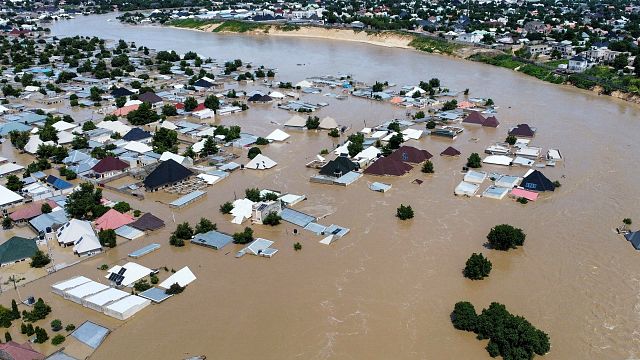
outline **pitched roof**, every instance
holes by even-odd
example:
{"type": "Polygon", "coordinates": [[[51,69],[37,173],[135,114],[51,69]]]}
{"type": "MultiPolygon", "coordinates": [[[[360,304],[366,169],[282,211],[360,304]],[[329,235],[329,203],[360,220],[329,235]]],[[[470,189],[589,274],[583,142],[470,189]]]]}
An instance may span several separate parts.
{"type": "Polygon", "coordinates": [[[52,209],[58,206],[54,201],[46,200],[47,201],[29,203],[19,207],[13,212],[9,216],[13,221],[17,221],[31,219],[38,216],[42,214],[41,208],[44,203],[48,203],[52,209]]]}
{"type": "Polygon", "coordinates": [[[164,221],[150,213],[145,213],[139,218],[133,222],[128,225],[141,231],[154,230],[158,229],[166,225],[165,224],[164,221]]]}
{"type": "Polygon", "coordinates": [[[320,169],[319,174],[327,176],[341,176],[351,171],[358,169],[358,165],[347,158],[348,157],[340,156],[335,159],[330,161],[320,169]]]}
{"type": "Polygon", "coordinates": [[[428,151],[420,149],[410,146],[401,146],[388,157],[399,161],[416,164],[421,163],[433,157],[428,151]]]}
{"type": "Polygon", "coordinates": [[[384,175],[401,176],[405,174],[410,171],[413,167],[410,165],[392,158],[390,157],[381,157],[366,169],[364,171],[365,174],[376,175],[384,175]]]}
{"type": "Polygon", "coordinates": [[[198,79],[194,84],[195,87],[203,87],[208,88],[213,86],[213,84],[208,81],[207,81],[203,79],[198,79]]]}
{"type": "Polygon", "coordinates": [[[155,104],[156,103],[164,101],[161,97],[156,94],[152,92],[148,91],[138,96],[138,100],[151,104],[155,104]]]}
{"type": "Polygon", "coordinates": [[[4,344],[0,344],[0,354],[7,354],[11,359],[16,360],[41,360],[45,358],[44,355],[34,350],[28,343],[20,344],[14,341],[10,341],[4,344]]]}
{"type": "Polygon", "coordinates": [[[637,232],[630,232],[626,234],[625,233],[625,238],[629,241],[636,250],[640,250],[640,231],[635,231],[637,232]]]}
{"type": "Polygon", "coordinates": [[[114,97],[117,98],[117,97],[128,96],[135,94],[129,90],[125,88],[117,88],[113,90],[112,90],[110,94],[114,97]]]}
{"type": "Polygon", "coordinates": [[[73,187],[73,184],[70,183],[64,180],[52,175],[48,175],[48,176],[45,181],[58,190],[64,190],[73,187]]]}
{"type": "Polygon", "coordinates": [[[508,134],[511,135],[525,137],[532,137],[535,135],[535,131],[527,124],[518,124],[518,125],[510,130],[508,134]]]}
{"type": "Polygon", "coordinates": [[[450,146],[448,147],[439,154],[442,156],[457,156],[461,155],[461,152],[458,150],[450,146]]]}
{"type": "Polygon", "coordinates": [[[123,140],[130,141],[136,141],[151,138],[152,136],[150,132],[141,129],[136,127],[134,127],[122,137],[123,140]]]}
{"type": "Polygon", "coordinates": [[[124,225],[126,225],[134,221],[134,218],[130,215],[121,213],[114,209],[110,209],[104,214],[95,221],[96,227],[99,231],[100,230],[116,229],[124,225]]]}
{"type": "Polygon", "coordinates": [[[482,126],[489,127],[494,127],[494,128],[498,127],[499,123],[499,122],[495,116],[489,116],[491,117],[486,118],[482,125],[482,126]]]}
{"type": "Polygon", "coordinates": [[[144,183],[145,187],[153,189],[169,184],[172,184],[183,180],[195,174],[189,169],[178,163],[172,159],[162,162],[145,178],[144,183]]]}
{"type": "Polygon", "coordinates": [[[485,119],[478,111],[471,111],[465,118],[462,122],[465,123],[476,124],[481,125],[484,123],[485,119]]]}
{"type": "Polygon", "coordinates": [[[93,166],[92,170],[97,173],[103,173],[113,171],[120,171],[129,168],[130,164],[112,156],[107,156],[99,161],[96,165],[93,166]]]}
{"type": "Polygon", "coordinates": [[[12,237],[2,244],[0,244],[0,264],[5,264],[32,257],[38,249],[38,248],[34,239],[28,239],[21,237],[15,236],[12,237]]]}
{"type": "Polygon", "coordinates": [[[521,186],[526,189],[540,192],[545,191],[555,191],[555,185],[545,176],[538,170],[534,170],[532,173],[525,177],[521,183],[521,186]]]}

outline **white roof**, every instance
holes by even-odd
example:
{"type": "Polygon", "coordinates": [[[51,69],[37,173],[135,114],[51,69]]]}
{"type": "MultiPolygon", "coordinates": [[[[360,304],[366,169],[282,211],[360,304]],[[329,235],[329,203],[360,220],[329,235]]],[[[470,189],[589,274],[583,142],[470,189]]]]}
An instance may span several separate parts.
{"type": "Polygon", "coordinates": [[[268,135],[267,135],[266,139],[268,140],[279,141],[283,141],[290,137],[290,135],[283,131],[279,129],[276,129],[268,135]]]}
{"type": "Polygon", "coordinates": [[[178,155],[171,152],[167,151],[163,152],[159,160],[160,162],[166,161],[172,159],[180,164],[182,164],[186,158],[185,156],[178,155]]]}
{"type": "Polygon", "coordinates": [[[67,144],[72,142],[75,136],[75,135],[72,134],[66,131],[61,131],[57,133],[58,139],[57,143],[61,145],[62,144],[67,144]]]}
{"type": "Polygon", "coordinates": [[[236,224],[240,224],[246,219],[250,218],[252,215],[252,208],[254,203],[250,200],[245,198],[243,199],[238,199],[233,202],[233,208],[230,214],[234,216],[232,223],[236,224]]]}
{"type": "Polygon", "coordinates": [[[84,299],[84,302],[92,304],[99,306],[102,306],[109,303],[114,301],[119,300],[130,295],[129,293],[114,288],[110,288],[94,295],[92,295],[84,299]]]}
{"type": "Polygon", "coordinates": [[[273,241],[261,238],[258,238],[255,240],[243,250],[250,253],[254,255],[258,255],[261,252],[268,248],[274,243],[273,241]]]}
{"type": "Polygon", "coordinates": [[[201,179],[207,183],[207,184],[212,185],[219,181],[221,178],[218,176],[207,174],[200,174],[196,176],[201,179]]]}
{"type": "Polygon", "coordinates": [[[173,123],[170,121],[165,120],[165,121],[162,122],[161,127],[161,128],[165,128],[170,130],[174,130],[177,129],[177,126],[173,123]]]}
{"type": "Polygon", "coordinates": [[[376,158],[381,152],[379,149],[374,146],[369,146],[369,147],[365,149],[359,153],[353,158],[358,159],[363,159],[372,160],[376,158]]]}
{"type": "Polygon", "coordinates": [[[206,142],[206,138],[192,145],[192,147],[191,147],[194,152],[199,153],[203,150],[205,142],[206,142]]]}
{"type": "Polygon", "coordinates": [[[2,206],[23,200],[23,197],[12,191],[1,185],[0,186],[0,206],[2,206]]]}
{"type": "Polygon", "coordinates": [[[517,157],[513,160],[513,164],[517,165],[526,166],[533,166],[535,163],[535,161],[524,157],[519,156],[515,156],[517,157]]]}
{"type": "Polygon", "coordinates": [[[284,125],[284,126],[293,127],[302,127],[306,126],[306,119],[298,115],[293,115],[284,125]]]}
{"type": "Polygon", "coordinates": [[[95,125],[98,129],[99,128],[107,129],[120,134],[120,135],[124,135],[130,131],[131,127],[123,123],[118,120],[114,121],[102,121],[95,125]]]}
{"type": "Polygon", "coordinates": [[[143,143],[136,141],[130,141],[125,147],[125,149],[131,151],[136,152],[141,154],[149,152],[153,150],[153,148],[143,143]]]}
{"type": "Polygon", "coordinates": [[[543,149],[537,147],[533,147],[523,146],[516,151],[516,155],[534,157],[538,157],[543,149]]]}
{"type": "Polygon", "coordinates": [[[333,129],[338,127],[337,121],[334,119],[330,117],[325,117],[320,121],[319,128],[322,129],[333,129]]]}
{"type": "Polygon", "coordinates": [[[465,182],[476,183],[480,184],[481,183],[487,178],[487,174],[485,172],[481,172],[470,170],[465,174],[464,179],[465,182]]]}
{"type": "Polygon", "coordinates": [[[386,136],[387,135],[387,131],[379,130],[375,132],[369,137],[376,139],[378,139],[386,136]]]}
{"type": "Polygon", "coordinates": [[[409,128],[402,131],[403,137],[406,138],[417,140],[420,139],[423,133],[423,130],[413,129],[412,129],[409,128]]]}
{"type": "Polygon", "coordinates": [[[562,160],[562,157],[559,150],[557,149],[548,149],[547,156],[548,159],[555,160],[562,160]]]}
{"type": "Polygon", "coordinates": [[[453,192],[457,195],[462,195],[473,196],[478,191],[479,187],[480,186],[476,184],[472,184],[464,181],[461,181],[456,187],[453,192]]]}
{"type": "Polygon", "coordinates": [[[344,154],[348,154],[348,147],[351,142],[350,141],[346,141],[344,144],[338,147],[334,150],[334,154],[337,155],[344,154]]]}
{"type": "Polygon", "coordinates": [[[507,166],[510,165],[513,160],[511,157],[503,155],[488,155],[483,161],[484,163],[491,164],[507,166]]]}
{"type": "Polygon", "coordinates": [[[213,118],[215,117],[215,113],[214,110],[213,110],[206,108],[205,109],[197,111],[192,113],[192,115],[199,118],[200,119],[213,118]]]}
{"type": "Polygon", "coordinates": [[[313,85],[312,83],[306,80],[303,80],[294,85],[296,86],[295,87],[305,88],[312,87],[313,85]]]}
{"type": "Polygon", "coordinates": [[[62,244],[68,244],[75,243],[78,239],[84,235],[96,235],[89,221],[85,221],[76,219],[72,219],[57,230],[57,234],[58,242],[62,244]]]}
{"type": "Polygon", "coordinates": [[[124,278],[121,284],[125,286],[130,286],[139,280],[151,274],[152,270],[146,267],[133,262],[129,262],[122,266],[116,265],[109,270],[105,278],[109,278],[112,273],[118,273],[122,268],[126,269],[123,274],[124,278]]]}
{"type": "Polygon", "coordinates": [[[214,136],[214,134],[216,127],[209,127],[202,130],[197,133],[196,132],[196,136],[203,137],[210,136],[214,136]]]}
{"type": "Polygon", "coordinates": [[[145,304],[149,304],[150,300],[145,299],[141,297],[134,295],[130,295],[108,306],[107,305],[107,309],[118,314],[122,314],[126,312],[132,308],[140,306],[145,304]]]}
{"type": "Polygon", "coordinates": [[[4,175],[9,173],[23,169],[24,169],[24,166],[12,163],[6,163],[0,165],[0,175],[4,175]]]}
{"type": "Polygon", "coordinates": [[[129,100],[124,104],[125,108],[127,106],[137,105],[141,105],[143,102],[139,100],[129,100]]]}
{"type": "Polygon", "coordinates": [[[370,134],[372,131],[372,129],[368,127],[366,127],[359,131],[359,132],[363,134],[370,134]]]}
{"type": "Polygon", "coordinates": [[[261,170],[268,169],[272,168],[277,165],[277,163],[263,154],[259,154],[255,157],[245,165],[245,168],[250,169],[261,170]]]}
{"type": "Polygon", "coordinates": [[[69,123],[65,121],[59,121],[51,125],[58,131],[64,131],[76,128],[78,125],[79,124],[69,123]]]}
{"type": "Polygon", "coordinates": [[[100,292],[108,288],[108,286],[94,281],[91,281],[65,291],[66,294],[72,297],[80,298],[81,299],[87,296],[95,294],[100,292]]]}
{"type": "Polygon", "coordinates": [[[95,234],[85,234],[78,239],[75,243],[74,248],[73,246],[73,251],[78,254],[83,254],[92,251],[98,250],[102,248],[102,247],[98,238],[95,234]]]}
{"type": "Polygon", "coordinates": [[[38,135],[32,135],[27,143],[24,148],[24,151],[31,154],[35,154],[37,152],[39,145],[44,144],[50,145],[54,145],[55,144],[51,141],[47,141],[46,143],[41,140],[40,139],[38,135]]]}
{"type": "Polygon", "coordinates": [[[72,288],[83,284],[91,281],[90,279],[83,276],[78,276],[71,279],[66,280],[52,285],[51,287],[54,289],[60,290],[64,290],[72,288]]]}
{"type": "Polygon", "coordinates": [[[184,267],[173,274],[165,280],[159,284],[159,287],[167,289],[173,284],[178,283],[182,287],[186,286],[195,280],[197,280],[195,276],[188,267],[184,267]]]}
{"type": "Polygon", "coordinates": [[[286,96],[282,93],[277,91],[274,91],[269,94],[270,97],[280,99],[284,98],[286,96]]]}

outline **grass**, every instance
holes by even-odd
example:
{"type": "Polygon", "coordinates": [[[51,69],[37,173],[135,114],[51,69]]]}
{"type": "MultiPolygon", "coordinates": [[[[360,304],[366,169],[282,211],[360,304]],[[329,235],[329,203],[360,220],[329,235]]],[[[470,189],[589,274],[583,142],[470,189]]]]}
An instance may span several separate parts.
{"type": "Polygon", "coordinates": [[[199,28],[199,27],[211,24],[219,23],[219,21],[215,20],[211,20],[189,19],[180,19],[178,20],[174,20],[169,23],[169,25],[182,28],[187,28],[192,29],[199,28]]]}
{"type": "Polygon", "coordinates": [[[289,23],[282,25],[277,25],[276,28],[278,30],[287,32],[288,31],[296,31],[300,29],[300,26],[295,24],[287,24],[289,23]]]}
{"type": "Polygon", "coordinates": [[[222,22],[220,26],[217,27],[212,31],[217,33],[222,32],[229,32],[242,33],[256,30],[261,29],[267,29],[270,27],[267,25],[256,23],[252,23],[233,20],[229,21],[222,22]]]}
{"type": "Polygon", "coordinates": [[[428,52],[430,53],[437,52],[445,54],[451,54],[462,46],[448,42],[445,40],[423,37],[415,37],[408,45],[418,50],[428,52]]]}
{"type": "Polygon", "coordinates": [[[470,60],[481,62],[496,66],[507,68],[512,70],[516,70],[527,75],[535,77],[541,80],[557,84],[563,83],[565,79],[565,76],[557,75],[553,72],[554,66],[542,66],[528,63],[519,60],[510,55],[505,54],[494,56],[490,56],[479,54],[475,55],[470,57],[470,60]]]}

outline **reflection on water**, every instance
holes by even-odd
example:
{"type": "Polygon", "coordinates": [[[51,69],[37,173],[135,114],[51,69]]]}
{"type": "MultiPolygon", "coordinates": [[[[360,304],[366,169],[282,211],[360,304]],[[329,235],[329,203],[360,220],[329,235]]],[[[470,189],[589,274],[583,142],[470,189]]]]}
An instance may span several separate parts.
{"type": "MultiPolygon", "coordinates": [[[[401,179],[382,179],[394,186],[386,195],[369,191],[366,182],[381,180],[366,176],[348,188],[310,184],[307,179],[313,172],[303,166],[322,149],[334,147],[334,141],[323,133],[294,132],[287,144],[269,145],[263,152],[280,164],[267,172],[240,171],[210,189],[205,200],[175,212],[157,202],[170,200],[166,193],[151,194],[144,203],[129,199],[133,207],[159,215],[169,223],[165,229],[122,245],[106,254],[31,284],[22,291],[50,298],[55,317],[78,323],[87,317],[116,329],[93,357],[97,359],[177,359],[192,354],[207,354],[210,358],[317,359],[462,359],[485,358],[484,344],[450,326],[449,315],[455,301],[470,300],[480,309],[497,300],[550,334],[553,348],[547,359],[618,359],[640,357],[639,320],[640,263],[631,246],[611,231],[623,217],[640,215],[637,159],[638,107],[573,89],[550,85],[505,70],[474,63],[402,50],[323,40],[211,34],[155,27],[132,27],[105,21],[111,15],[84,17],[52,26],[55,36],[88,35],[131,41],[153,48],[195,52],[222,60],[237,58],[280,69],[280,80],[299,81],[305,76],[347,72],[364,81],[386,80],[403,85],[437,77],[450,89],[470,89],[472,96],[492,97],[501,108],[498,117],[503,125],[497,129],[468,129],[453,144],[465,155],[459,159],[433,158],[437,174],[427,177],[417,169],[401,179]],[[218,213],[219,205],[252,186],[308,195],[308,200],[297,207],[320,214],[329,214],[324,221],[351,227],[350,234],[327,248],[307,233],[294,237],[288,223],[275,228],[256,227],[256,235],[274,240],[280,252],[271,260],[249,257],[234,259],[235,245],[218,252],[193,246],[177,249],[168,247],[168,234],[175,228],[171,220],[195,222],[201,215],[214,219],[223,231],[234,232],[240,229],[218,213]],[[488,143],[503,139],[509,127],[524,121],[539,128],[535,145],[560,148],[567,161],[559,167],[544,169],[545,174],[564,183],[558,192],[524,206],[505,200],[455,198],[451,192],[460,179],[459,171],[470,152],[481,152],[488,143]],[[162,304],[145,309],[123,325],[51,295],[47,285],[79,273],[98,280],[104,273],[95,269],[102,263],[115,263],[129,252],[152,242],[161,242],[163,248],[139,260],[144,266],[178,268],[188,264],[198,278],[184,293],[162,304]],[[482,245],[491,226],[504,222],[523,228],[528,235],[524,248],[506,253],[486,250],[482,245]],[[494,264],[490,279],[479,282],[465,281],[460,272],[469,254],[483,251],[494,264]],[[417,215],[411,222],[398,222],[393,215],[399,203],[411,204],[417,215]],[[291,244],[302,241],[304,250],[295,253],[291,244]],[[417,177],[426,181],[420,186],[410,182],[417,177]]],[[[405,116],[405,111],[384,104],[355,99],[342,101],[311,95],[310,100],[330,102],[317,116],[332,116],[340,123],[358,128],[405,116]]],[[[247,130],[263,136],[275,129],[271,121],[283,123],[290,115],[269,105],[256,105],[246,114],[223,117],[221,124],[239,123],[247,130]]],[[[435,155],[452,143],[446,139],[425,138],[417,144],[435,155]]],[[[521,175],[524,170],[517,168],[507,172],[521,175]]],[[[2,304],[13,294],[3,294],[2,304]]]]}

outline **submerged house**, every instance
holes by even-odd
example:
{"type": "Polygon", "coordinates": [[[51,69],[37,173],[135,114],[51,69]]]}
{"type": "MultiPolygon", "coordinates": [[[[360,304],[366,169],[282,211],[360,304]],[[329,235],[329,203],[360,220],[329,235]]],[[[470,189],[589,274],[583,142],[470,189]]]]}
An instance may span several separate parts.
{"type": "Polygon", "coordinates": [[[192,176],[195,173],[172,159],[169,160],[162,162],[147,176],[143,182],[147,191],[155,191],[163,187],[173,185],[186,180],[192,176]]]}
{"type": "Polygon", "coordinates": [[[420,164],[433,157],[428,151],[409,146],[402,146],[387,157],[395,160],[415,164],[420,164]]]}
{"type": "Polygon", "coordinates": [[[327,176],[335,177],[339,177],[352,171],[358,170],[359,166],[357,163],[355,163],[344,156],[339,156],[335,159],[330,161],[320,169],[319,174],[327,176]]]}
{"type": "Polygon", "coordinates": [[[510,135],[518,137],[534,137],[536,132],[536,129],[531,127],[527,124],[520,124],[515,127],[510,129],[508,133],[508,135],[510,135]]]}
{"type": "Polygon", "coordinates": [[[270,213],[274,213],[278,215],[282,212],[282,207],[280,199],[275,201],[265,201],[254,203],[252,206],[252,222],[255,223],[262,224],[264,220],[270,213]]]}
{"type": "Polygon", "coordinates": [[[364,170],[364,174],[383,176],[400,176],[404,175],[410,171],[413,167],[406,163],[395,159],[390,157],[381,157],[366,169],[364,170]]]}
{"type": "Polygon", "coordinates": [[[107,156],[94,165],[92,169],[91,169],[94,174],[96,178],[109,178],[123,173],[130,165],[126,162],[112,156],[107,156]]]}
{"type": "Polygon", "coordinates": [[[640,231],[635,231],[637,232],[630,232],[624,235],[627,240],[629,241],[636,250],[640,250],[640,231]]]}
{"type": "Polygon", "coordinates": [[[73,246],[74,253],[80,256],[93,254],[102,250],[101,244],[92,227],[90,222],[76,219],[71,219],[70,221],[57,230],[56,234],[58,242],[62,246],[73,246]]]}
{"type": "Polygon", "coordinates": [[[550,180],[538,170],[534,170],[522,180],[521,185],[525,189],[539,192],[550,191],[554,191],[555,187],[554,183],[550,180]]]}
{"type": "Polygon", "coordinates": [[[458,150],[450,146],[448,147],[439,154],[442,156],[457,156],[461,155],[461,152],[458,150]]]}

